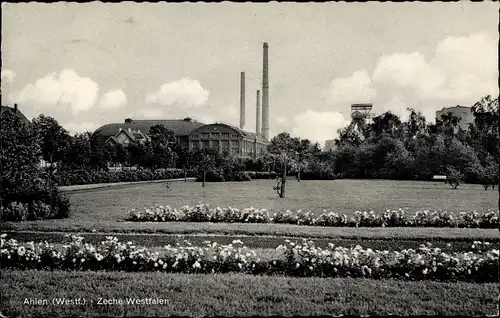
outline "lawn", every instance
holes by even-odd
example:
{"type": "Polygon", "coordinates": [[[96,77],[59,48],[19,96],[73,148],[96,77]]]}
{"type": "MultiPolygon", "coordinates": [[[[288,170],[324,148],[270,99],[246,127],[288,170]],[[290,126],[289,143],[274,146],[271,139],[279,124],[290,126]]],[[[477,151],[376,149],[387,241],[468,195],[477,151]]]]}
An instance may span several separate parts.
{"type": "Polygon", "coordinates": [[[272,188],[276,183],[272,180],[256,180],[247,182],[208,183],[204,189],[199,182],[176,182],[170,184],[171,191],[167,191],[164,184],[150,184],[75,193],[70,194],[75,219],[97,217],[102,220],[115,220],[124,219],[126,211],[131,208],[141,208],[145,206],[156,204],[178,207],[203,203],[213,206],[243,208],[252,206],[273,211],[295,210],[299,209],[321,213],[325,209],[350,215],[357,210],[372,210],[380,212],[390,209],[404,208],[411,212],[424,209],[436,210],[441,209],[451,212],[494,209],[498,208],[498,191],[486,191],[479,185],[463,185],[454,190],[443,183],[377,180],[303,181],[299,182],[292,180],[287,184],[286,198],[280,199],[272,188]]]}
{"type": "MultiPolygon", "coordinates": [[[[100,232],[145,232],[168,233],[210,233],[240,235],[284,235],[334,237],[357,234],[356,237],[388,232],[379,232],[379,229],[346,229],[302,227],[287,225],[278,226],[273,224],[211,224],[126,222],[126,213],[131,208],[141,208],[155,204],[168,205],[175,207],[205,203],[212,206],[244,208],[252,206],[272,210],[300,209],[321,212],[325,209],[347,214],[351,214],[357,210],[372,210],[379,212],[389,209],[405,208],[409,213],[421,209],[441,209],[454,212],[463,211],[497,209],[498,191],[484,191],[480,185],[463,185],[454,190],[442,183],[402,181],[372,180],[297,181],[291,179],[287,187],[287,197],[281,200],[272,189],[274,180],[256,180],[248,182],[208,183],[204,189],[199,182],[175,182],[170,184],[169,192],[162,183],[135,185],[68,193],[72,205],[70,218],[61,220],[44,220],[40,221],[2,224],[4,230],[77,231],[89,232],[93,230],[100,232]]],[[[439,229],[400,229],[395,231],[413,237],[427,233],[424,237],[432,236],[445,237],[439,229]]],[[[478,233],[489,233],[485,230],[471,231],[464,229],[444,229],[461,237],[465,236],[474,237],[478,233]]]]}
{"type": "Polygon", "coordinates": [[[9,316],[48,316],[53,317],[76,316],[164,316],[176,315],[189,316],[221,315],[225,316],[314,315],[456,315],[477,316],[498,314],[499,285],[495,283],[486,284],[427,282],[403,282],[391,280],[267,277],[232,274],[216,275],[195,275],[152,273],[128,273],[19,271],[4,270],[0,284],[2,314],[9,316]],[[100,305],[100,298],[113,301],[136,299],[162,299],[165,304],[133,304],[100,305]],[[85,305],[51,305],[53,298],[80,299],[85,305]],[[48,305],[35,305],[23,304],[25,299],[48,300],[48,305]]]}

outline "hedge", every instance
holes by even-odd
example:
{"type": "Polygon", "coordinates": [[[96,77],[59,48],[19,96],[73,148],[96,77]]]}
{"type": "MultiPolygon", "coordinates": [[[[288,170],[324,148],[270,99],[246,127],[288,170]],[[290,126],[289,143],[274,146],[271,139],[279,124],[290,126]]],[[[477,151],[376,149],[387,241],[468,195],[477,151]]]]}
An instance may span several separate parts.
{"type": "MultiPolygon", "coordinates": [[[[85,170],[63,171],[58,171],[55,175],[55,179],[59,186],[82,185],[87,184],[110,183],[124,182],[143,181],[170,179],[184,178],[185,174],[183,169],[170,169],[168,170],[164,170],[146,171],[142,170],[128,171],[101,171],[85,170]]],[[[187,171],[186,176],[191,178],[194,174],[190,171],[187,171]]]]}

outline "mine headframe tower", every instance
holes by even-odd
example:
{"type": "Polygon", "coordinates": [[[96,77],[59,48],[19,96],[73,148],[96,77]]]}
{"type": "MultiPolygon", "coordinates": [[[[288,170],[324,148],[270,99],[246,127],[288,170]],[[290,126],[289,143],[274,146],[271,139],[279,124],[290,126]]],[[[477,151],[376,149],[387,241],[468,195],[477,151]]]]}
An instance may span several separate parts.
{"type": "Polygon", "coordinates": [[[366,103],[362,104],[351,104],[351,123],[348,130],[355,130],[359,133],[361,133],[363,128],[367,123],[366,121],[372,117],[371,111],[374,105],[370,103],[366,103]]]}

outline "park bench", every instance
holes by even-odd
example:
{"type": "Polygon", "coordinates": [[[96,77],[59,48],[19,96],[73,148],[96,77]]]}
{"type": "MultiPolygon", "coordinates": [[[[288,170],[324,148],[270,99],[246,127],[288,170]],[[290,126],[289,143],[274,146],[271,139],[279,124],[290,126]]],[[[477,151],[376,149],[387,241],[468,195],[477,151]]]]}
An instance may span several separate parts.
{"type": "Polygon", "coordinates": [[[445,181],[447,180],[447,176],[445,175],[434,175],[432,178],[432,180],[441,181],[445,181]]]}

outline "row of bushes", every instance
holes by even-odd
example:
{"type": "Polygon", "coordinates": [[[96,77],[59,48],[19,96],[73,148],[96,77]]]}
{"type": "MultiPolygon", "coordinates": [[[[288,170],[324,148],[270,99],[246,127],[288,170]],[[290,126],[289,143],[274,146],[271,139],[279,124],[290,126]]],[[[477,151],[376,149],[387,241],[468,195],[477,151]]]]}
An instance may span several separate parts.
{"type": "MultiPolygon", "coordinates": [[[[257,179],[272,179],[276,178],[276,172],[254,171],[241,171],[225,170],[221,168],[219,169],[211,169],[206,172],[205,177],[206,182],[220,182],[243,181],[249,181],[257,179]]],[[[203,177],[201,174],[196,180],[198,182],[202,181],[203,177]]]]}
{"type": "Polygon", "coordinates": [[[445,253],[438,248],[423,245],[416,250],[408,249],[397,251],[376,251],[358,246],[354,248],[335,247],[332,243],[327,249],[322,249],[307,241],[297,242],[288,241],[276,249],[281,253],[273,259],[262,261],[255,251],[248,249],[240,240],[228,245],[220,245],[210,242],[205,242],[205,246],[192,246],[188,241],[186,245],[166,246],[162,252],[152,252],[145,248],[137,248],[132,242],[120,243],[117,238],[109,237],[98,245],[83,243],[83,237],[72,236],[70,243],[60,248],[46,242],[36,244],[32,242],[21,244],[12,239],[6,240],[3,233],[0,245],[0,262],[3,268],[59,270],[94,270],[139,272],[156,271],[186,273],[218,273],[237,272],[251,274],[275,274],[306,277],[314,276],[327,277],[362,277],[378,279],[425,280],[459,280],[475,282],[498,282],[499,252],[487,243],[475,242],[473,247],[474,251],[445,253]]]}
{"type": "MultiPolygon", "coordinates": [[[[121,171],[104,171],[86,170],[58,171],[54,176],[58,185],[63,186],[90,184],[124,182],[157,180],[183,178],[185,174],[183,169],[159,169],[154,171],[143,170],[121,171]]],[[[272,172],[250,171],[225,171],[222,169],[212,169],[206,172],[206,182],[213,182],[238,181],[248,181],[256,179],[275,179],[276,173],[272,172]]],[[[185,176],[191,177],[196,175],[194,171],[188,170],[185,176]]],[[[201,181],[203,176],[198,176],[196,181],[201,181]]]]}
{"type": "MultiPolygon", "coordinates": [[[[108,171],[83,170],[63,171],[58,171],[55,175],[56,182],[61,186],[78,185],[88,184],[107,183],[143,181],[182,178],[185,176],[184,170],[180,169],[161,169],[153,171],[142,170],[128,171],[118,171],[114,172],[108,171]]],[[[188,170],[187,175],[189,177],[193,176],[192,172],[188,170]]]]}
{"type": "Polygon", "coordinates": [[[45,219],[68,218],[70,211],[70,205],[69,198],[58,190],[55,180],[49,176],[44,176],[41,172],[37,175],[33,175],[31,179],[18,180],[10,184],[3,184],[2,195],[2,200],[0,208],[0,221],[25,221],[45,219]]]}
{"type": "Polygon", "coordinates": [[[200,204],[195,206],[184,206],[179,209],[160,206],[147,207],[142,210],[130,209],[127,214],[130,221],[167,222],[179,221],[184,222],[248,223],[272,223],[319,226],[340,227],[450,227],[473,228],[499,228],[499,212],[491,210],[479,213],[475,211],[455,213],[444,211],[418,211],[412,214],[407,214],[403,209],[391,210],[381,213],[355,211],[353,217],[330,211],[325,211],[316,215],[312,211],[304,212],[300,210],[293,212],[289,210],[270,213],[267,209],[249,208],[244,209],[230,208],[211,208],[207,205],[200,204]]]}

